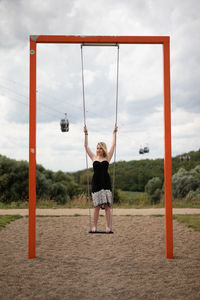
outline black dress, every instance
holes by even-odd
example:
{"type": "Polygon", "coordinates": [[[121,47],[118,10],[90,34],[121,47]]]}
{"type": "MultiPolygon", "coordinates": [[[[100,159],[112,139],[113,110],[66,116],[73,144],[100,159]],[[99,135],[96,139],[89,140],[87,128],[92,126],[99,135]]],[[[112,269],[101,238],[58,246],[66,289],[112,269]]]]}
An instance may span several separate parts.
{"type": "Polygon", "coordinates": [[[106,203],[109,207],[111,205],[112,199],[112,193],[111,182],[110,177],[108,173],[109,162],[105,160],[101,162],[99,161],[95,161],[93,162],[93,166],[94,174],[92,180],[92,197],[94,205],[94,207],[100,206],[103,210],[106,203]]]}

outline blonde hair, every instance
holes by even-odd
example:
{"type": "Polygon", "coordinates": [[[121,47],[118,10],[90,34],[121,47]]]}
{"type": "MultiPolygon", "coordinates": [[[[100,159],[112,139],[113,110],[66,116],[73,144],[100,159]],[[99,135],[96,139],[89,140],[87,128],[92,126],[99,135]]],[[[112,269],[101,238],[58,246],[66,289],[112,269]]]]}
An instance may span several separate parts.
{"type": "Polygon", "coordinates": [[[108,153],[106,144],[104,142],[100,142],[96,145],[99,146],[97,145],[101,146],[101,147],[103,151],[103,156],[106,157],[108,156],[108,153]]]}

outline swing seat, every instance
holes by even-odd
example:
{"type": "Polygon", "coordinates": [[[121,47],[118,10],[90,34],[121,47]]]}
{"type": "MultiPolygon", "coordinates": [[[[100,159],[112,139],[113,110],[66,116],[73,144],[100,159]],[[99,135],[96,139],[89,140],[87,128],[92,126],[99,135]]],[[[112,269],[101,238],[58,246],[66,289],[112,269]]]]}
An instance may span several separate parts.
{"type": "Polygon", "coordinates": [[[90,231],[87,233],[96,234],[114,234],[114,232],[112,231],[108,232],[104,231],[98,231],[92,232],[94,231],[90,231]]]}

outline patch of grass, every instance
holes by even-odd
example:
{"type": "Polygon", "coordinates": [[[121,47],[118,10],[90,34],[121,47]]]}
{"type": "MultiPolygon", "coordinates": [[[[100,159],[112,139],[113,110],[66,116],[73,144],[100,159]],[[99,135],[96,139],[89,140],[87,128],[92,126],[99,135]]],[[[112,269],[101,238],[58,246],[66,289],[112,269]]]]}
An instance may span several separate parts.
{"type": "Polygon", "coordinates": [[[177,200],[173,201],[173,208],[200,208],[200,203],[197,201],[191,202],[185,201],[185,199],[181,200],[177,200]]]}
{"type": "MultiPolygon", "coordinates": [[[[120,203],[114,203],[113,208],[128,208],[126,209],[133,208],[137,209],[152,208],[164,208],[164,199],[162,199],[160,203],[156,204],[150,204],[147,198],[147,194],[143,192],[138,192],[124,191],[118,190],[120,201],[120,203]]],[[[43,199],[37,200],[36,207],[39,208],[56,209],[61,208],[79,208],[84,209],[93,208],[93,202],[91,196],[88,202],[86,195],[82,194],[75,197],[70,201],[65,204],[59,204],[53,200],[43,199]]],[[[174,199],[172,204],[174,208],[200,208],[200,201],[198,200],[190,201],[186,201],[186,198],[182,199],[174,199]]],[[[0,202],[0,209],[28,209],[29,205],[27,201],[25,202],[20,201],[16,201],[11,203],[7,204],[0,202]]]]}
{"type": "Polygon", "coordinates": [[[149,204],[148,202],[146,193],[142,192],[136,192],[126,191],[118,190],[118,194],[120,202],[120,207],[124,206],[129,207],[129,206],[134,207],[140,206],[144,207],[144,206],[149,204]]]}
{"type": "Polygon", "coordinates": [[[165,215],[159,214],[153,214],[149,216],[156,217],[163,217],[165,215]]]}
{"type": "MultiPolygon", "coordinates": [[[[37,218],[48,218],[49,217],[54,218],[61,217],[65,217],[65,215],[36,215],[37,218]]],[[[30,216],[26,216],[27,218],[30,216]]]]}
{"type": "Polygon", "coordinates": [[[0,230],[3,228],[5,228],[7,224],[11,223],[11,222],[21,218],[23,217],[19,215],[0,215],[0,230]]]}
{"type": "Polygon", "coordinates": [[[58,204],[54,201],[52,200],[38,200],[36,204],[37,209],[38,208],[42,208],[49,209],[47,208],[54,209],[59,208],[62,206],[58,204]]]}
{"type": "Polygon", "coordinates": [[[127,202],[128,203],[123,202],[125,203],[115,204],[114,203],[113,208],[119,208],[130,209],[132,208],[137,209],[141,209],[156,208],[164,208],[164,205],[160,204],[151,204],[153,205],[147,204],[141,204],[143,203],[137,204],[131,204],[127,202]]]}
{"type": "MultiPolygon", "coordinates": [[[[43,218],[54,217],[54,218],[57,217],[55,218],[60,217],[79,217],[88,216],[88,215],[74,214],[72,215],[38,215],[35,217],[40,218],[41,216],[41,218],[45,217],[43,218]]],[[[26,217],[28,217],[27,215],[26,217]]]]}
{"type": "Polygon", "coordinates": [[[10,204],[0,202],[0,209],[24,209],[28,208],[28,202],[16,201],[17,202],[13,202],[9,203],[10,204]]]}
{"type": "Polygon", "coordinates": [[[145,215],[139,214],[135,215],[131,214],[125,214],[127,215],[122,215],[120,216],[134,217],[147,217],[151,216],[152,217],[164,217],[164,215],[159,214],[145,215]]]}
{"type": "Polygon", "coordinates": [[[173,218],[179,222],[184,224],[188,227],[194,229],[196,231],[200,232],[200,214],[195,214],[190,215],[174,215],[173,218]]]}
{"type": "Polygon", "coordinates": [[[92,205],[92,198],[90,197],[90,205],[89,205],[87,198],[88,197],[84,194],[80,194],[82,195],[79,195],[75,197],[73,197],[73,199],[68,203],[66,203],[65,207],[68,208],[88,208],[90,207],[88,206],[92,205]]]}
{"type": "MultiPolygon", "coordinates": [[[[146,208],[163,208],[165,207],[164,200],[164,196],[162,196],[160,203],[154,204],[150,204],[148,200],[147,195],[145,192],[135,192],[118,190],[119,197],[120,199],[120,203],[118,204],[114,204],[114,208],[133,208],[137,209],[146,208]]],[[[189,201],[185,198],[181,199],[173,199],[173,208],[200,208],[200,202],[199,200],[189,201]]]]}

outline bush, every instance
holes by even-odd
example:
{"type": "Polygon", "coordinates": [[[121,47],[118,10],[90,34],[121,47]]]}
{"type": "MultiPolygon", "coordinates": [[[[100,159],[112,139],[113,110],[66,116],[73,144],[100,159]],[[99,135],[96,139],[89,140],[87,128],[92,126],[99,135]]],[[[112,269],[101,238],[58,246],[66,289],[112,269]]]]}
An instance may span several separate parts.
{"type": "MultiPolygon", "coordinates": [[[[15,202],[28,201],[29,197],[29,167],[28,162],[24,161],[18,161],[8,158],[4,156],[0,155],[0,202],[8,204],[15,202]]],[[[61,171],[55,172],[47,170],[41,165],[37,164],[36,167],[36,192],[38,200],[50,199],[51,197],[55,200],[60,203],[65,203],[71,198],[75,195],[81,193],[81,189],[79,185],[75,181],[73,176],[69,174],[65,173],[61,171]]]]}
{"type": "Polygon", "coordinates": [[[183,198],[191,191],[195,191],[196,189],[200,187],[200,166],[198,165],[193,169],[189,171],[187,171],[183,168],[180,168],[178,172],[172,176],[172,185],[173,189],[172,190],[174,199],[175,198],[183,198]]]}
{"type": "Polygon", "coordinates": [[[114,190],[113,204],[119,204],[120,202],[120,197],[119,190],[117,189],[114,190]]]}
{"type": "Polygon", "coordinates": [[[128,203],[129,198],[128,197],[126,194],[127,193],[119,189],[116,191],[118,192],[119,202],[117,203],[128,203]]]}
{"type": "Polygon", "coordinates": [[[4,203],[10,203],[14,201],[27,200],[28,198],[28,163],[26,162],[20,161],[22,162],[17,162],[14,160],[10,160],[5,157],[0,157],[0,201],[4,203]]]}
{"type": "Polygon", "coordinates": [[[162,183],[159,177],[153,177],[155,178],[150,179],[146,185],[145,188],[145,192],[147,193],[150,204],[155,204],[159,202],[161,197],[162,191],[162,183]]]}
{"type": "Polygon", "coordinates": [[[46,179],[45,175],[37,171],[36,174],[36,189],[37,199],[48,199],[50,195],[51,183],[50,181],[46,179]]]}
{"type": "Polygon", "coordinates": [[[57,182],[53,184],[51,188],[50,199],[55,201],[59,203],[60,204],[64,204],[69,201],[70,201],[70,199],[67,193],[67,189],[66,186],[61,183],[57,182]]]}
{"type": "Polygon", "coordinates": [[[72,199],[73,197],[78,195],[81,194],[82,190],[80,188],[77,183],[73,182],[71,182],[67,187],[67,191],[70,198],[72,199]]]}
{"type": "Polygon", "coordinates": [[[119,199],[120,200],[119,203],[122,204],[133,206],[143,206],[149,204],[148,202],[147,195],[145,192],[139,192],[123,191],[118,189],[119,199]]]}
{"type": "Polygon", "coordinates": [[[187,195],[185,200],[188,202],[196,202],[198,201],[199,203],[200,199],[200,188],[199,188],[195,191],[190,191],[187,195]]]}

